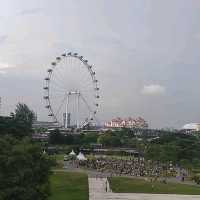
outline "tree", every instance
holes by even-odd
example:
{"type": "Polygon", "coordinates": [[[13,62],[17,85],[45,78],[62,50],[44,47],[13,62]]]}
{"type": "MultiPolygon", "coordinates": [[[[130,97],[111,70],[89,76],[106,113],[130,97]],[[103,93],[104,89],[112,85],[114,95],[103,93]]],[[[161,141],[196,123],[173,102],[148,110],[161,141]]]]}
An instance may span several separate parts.
{"type": "Polygon", "coordinates": [[[49,141],[50,144],[61,144],[65,141],[63,141],[63,137],[59,130],[60,129],[56,129],[50,132],[49,141]]]}
{"type": "Polygon", "coordinates": [[[12,135],[18,138],[19,138],[30,135],[31,131],[31,129],[29,128],[27,128],[27,126],[24,122],[15,120],[14,118],[10,117],[0,117],[0,135],[5,135],[7,134],[12,135]]]}
{"type": "Polygon", "coordinates": [[[117,147],[121,146],[121,142],[120,137],[117,136],[112,134],[113,133],[107,133],[103,134],[99,136],[97,141],[99,141],[97,142],[105,146],[116,147],[117,147]]]}
{"type": "Polygon", "coordinates": [[[29,139],[18,140],[10,136],[5,136],[0,138],[0,200],[37,200],[47,200],[50,191],[49,188],[49,181],[50,169],[53,163],[48,157],[48,156],[43,154],[41,148],[35,144],[32,144],[29,139]]]}
{"type": "Polygon", "coordinates": [[[162,145],[162,148],[160,150],[160,160],[164,162],[171,161],[173,161],[175,163],[177,160],[177,156],[178,148],[177,146],[172,144],[173,143],[169,143],[169,144],[162,145]]]}
{"type": "Polygon", "coordinates": [[[30,134],[32,131],[32,124],[35,118],[36,118],[34,112],[28,108],[28,106],[24,104],[19,103],[17,105],[14,113],[11,113],[10,117],[0,117],[0,135],[3,135],[10,134],[14,136],[19,138],[30,135],[30,134]]]}
{"type": "Polygon", "coordinates": [[[66,144],[71,145],[74,143],[74,139],[75,140],[73,135],[71,134],[69,134],[65,135],[61,133],[59,129],[54,129],[56,130],[53,130],[50,132],[49,141],[50,144],[66,144]]]}
{"type": "Polygon", "coordinates": [[[161,149],[160,145],[154,144],[149,144],[151,145],[147,146],[147,148],[145,152],[145,158],[148,160],[160,160],[160,149],[161,149]]]}
{"type": "Polygon", "coordinates": [[[85,144],[89,144],[98,142],[97,141],[97,139],[98,135],[94,133],[86,133],[85,135],[84,133],[83,141],[81,141],[85,144]]]}
{"type": "Polygon", "coordinates": [[[27,128],[31,129],[33,121],[37,118],[36,117],[35,113],[31,110],[29,108],[26,104],[20,103],[18,103],[15,110],[14,116],[15,120],[19,122],[19,121],[24,123],[27,127],[27,128]]]}
{"type": "Polygon", "coordinates": [[[104,145],[105,146],[109,146],[110,145],[110,141],[112,136],[110,134],[106,133],[101,135],[100,135],[97,140],[98,143],[104,145]]]}

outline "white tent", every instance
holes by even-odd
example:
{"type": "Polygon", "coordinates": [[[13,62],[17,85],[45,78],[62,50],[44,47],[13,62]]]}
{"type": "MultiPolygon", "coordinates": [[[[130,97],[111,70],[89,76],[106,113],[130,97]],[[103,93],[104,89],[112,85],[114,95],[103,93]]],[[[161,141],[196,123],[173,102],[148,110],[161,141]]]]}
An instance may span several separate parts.
{"type": "Polygon", "coordinates": [[[76,154],[73,149],[69,154],[71,156],[76,156],[76,154]]]}
{"type": "Polygon", "coordinates": [[[88,159],[84,156],[84,154],[80,152],[77,157],[78,160],[82,160],[83,161],[88,159]]]}

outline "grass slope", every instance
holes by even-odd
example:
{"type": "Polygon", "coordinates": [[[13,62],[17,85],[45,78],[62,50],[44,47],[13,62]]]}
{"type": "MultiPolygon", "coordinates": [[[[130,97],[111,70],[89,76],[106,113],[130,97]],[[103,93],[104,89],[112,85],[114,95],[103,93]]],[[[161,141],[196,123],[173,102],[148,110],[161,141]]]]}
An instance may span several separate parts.
{"type": "Polygon", "coordinates": [[[172,194],[177,194],[196,195],[200,195],[200,188],[199,186],[195,186],[183,184],[175,183],[168,183],[166,184],[158,182],[153,183],[153,187],[152,189],[152,184],[148,181],[143,180],[139,179],[130,178],[124,177],[112,177],[114,178],[109,178],[110,185],[113,192],[122,193],[143,193],[172,194]]]}
{"type": "Polygon", "coordinates": [[[82,173],[61,172],[57,172],[53,174],[50,180],[51,184],[51,189],[52,193],[49,199],[50,200],[87,200],[89,199],[88,194],[88,182],[87,175],[82,173]]]}

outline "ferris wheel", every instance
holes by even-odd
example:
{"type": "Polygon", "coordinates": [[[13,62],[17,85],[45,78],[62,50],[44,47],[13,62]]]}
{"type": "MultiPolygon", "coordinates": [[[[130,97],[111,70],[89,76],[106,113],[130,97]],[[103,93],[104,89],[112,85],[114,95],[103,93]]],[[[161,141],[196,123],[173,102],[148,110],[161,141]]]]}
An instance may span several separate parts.
{"type": "Polygon", "coordinates": [[[48,116],[52,118],[53,122],[57,123],[62,126],[66,128],[74,127],[81,128],[85,125],[89,123],[96,124],[97,120],[96,116],[99,105],[99,90],[98,81],[96,78],[96,74],[92,66],[87,63],[89,62],[82,57],[84,56],[80,56],[76,53],[70,53],[65,53],[55,59],[51,64],[47,71],[47,75],[45,78],[44,92],[45,92],[44,98],[46,103],[45,107],[48,109],[48,116]]]}

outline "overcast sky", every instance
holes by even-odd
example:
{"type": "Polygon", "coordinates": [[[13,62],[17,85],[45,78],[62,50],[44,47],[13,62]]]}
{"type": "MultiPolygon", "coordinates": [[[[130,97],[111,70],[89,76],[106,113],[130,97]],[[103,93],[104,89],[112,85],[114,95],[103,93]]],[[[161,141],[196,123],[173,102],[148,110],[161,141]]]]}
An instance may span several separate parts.
{"type": "Polygon", "coordinates": [[[200,77],[200,0],[99,0],[5,0],[0,0],[0,95],[2,99],[2,111],[3,115],[10,113],[18,102],[27,103],[32,109],[36,111],[40,120],[48,120],[47,113],[44,107],[43,96],[43,80],[50,63],[58,56],[64,52],[77,52],[85,57],[94,65],[101,90],[101,103],[99,118],[103,121],[119,116],[124,117],[130,116],[135,117],[140,116],[146,119],[152,128],[161,127],[172,127],[179,128],[189,122],[200,122],[200,91],[199,87],[200,77]]]}

